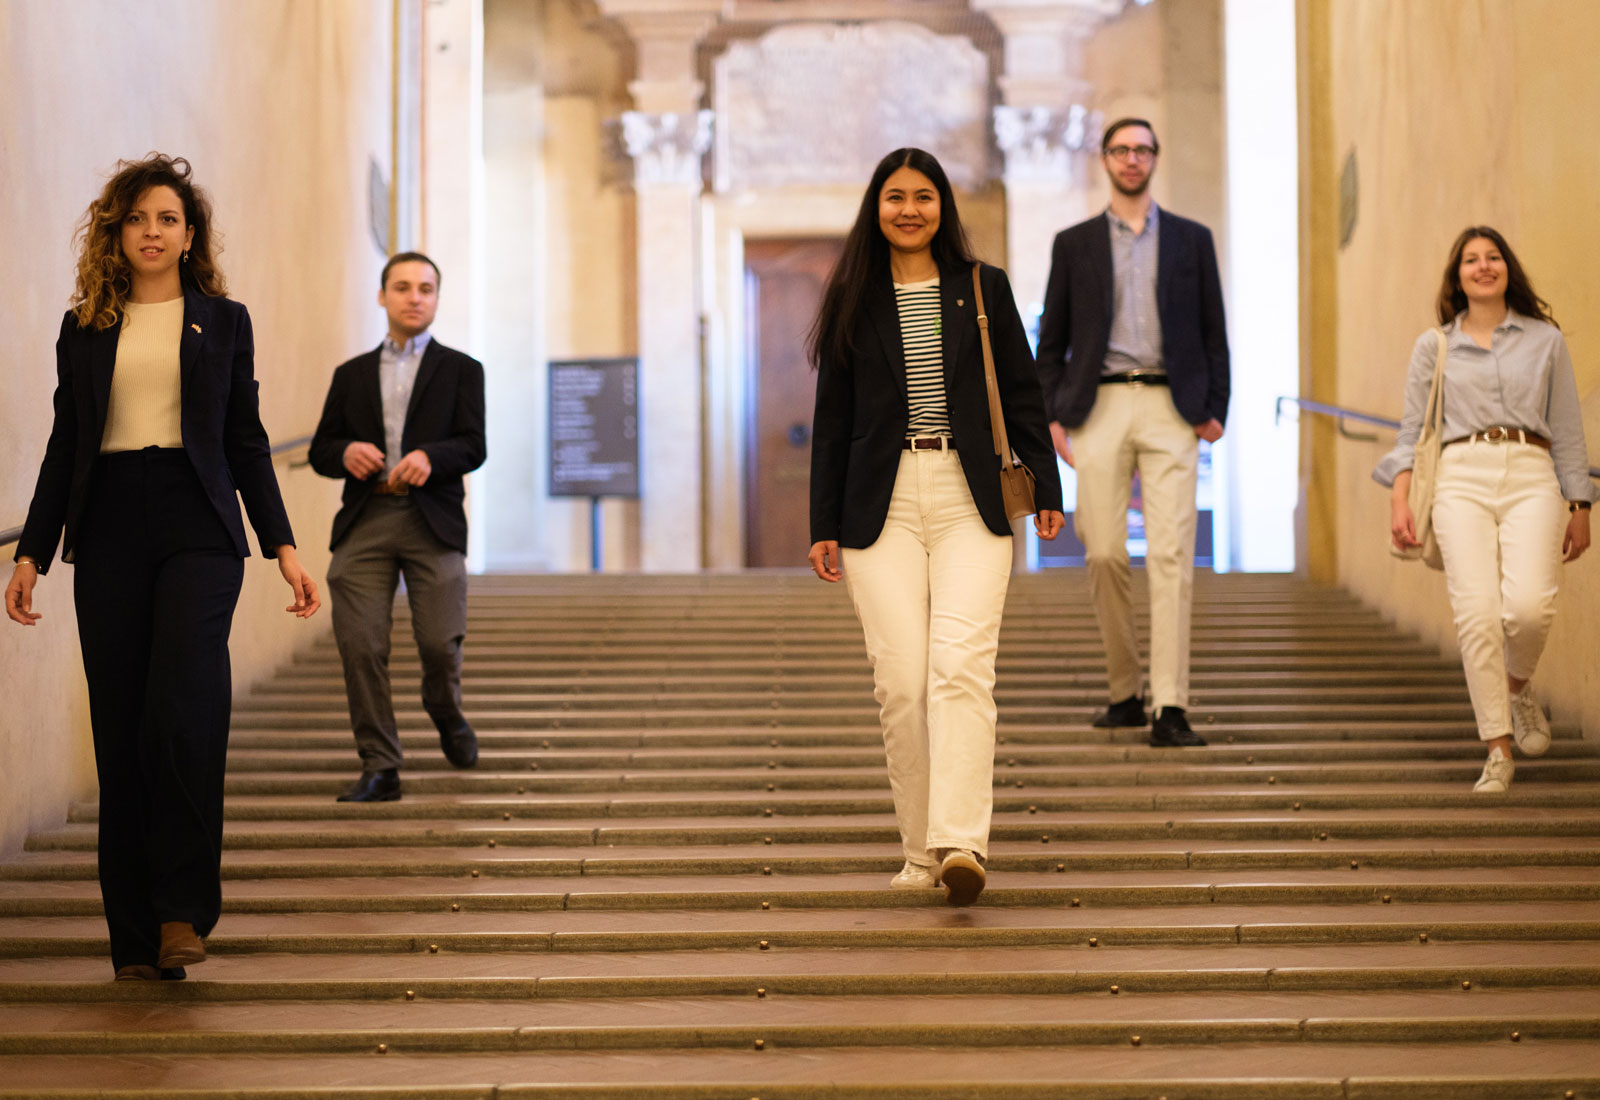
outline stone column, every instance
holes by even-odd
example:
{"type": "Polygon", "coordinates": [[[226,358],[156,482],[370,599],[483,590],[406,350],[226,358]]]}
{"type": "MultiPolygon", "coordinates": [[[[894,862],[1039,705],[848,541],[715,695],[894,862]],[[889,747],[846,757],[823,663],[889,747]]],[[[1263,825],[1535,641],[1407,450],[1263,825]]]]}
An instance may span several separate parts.
{"type": "Polygon", "coordinates": [[[711,143],[712,112],[700,108],[704,87],[695,77],[695,49],[723,6],[720,0],[690,0],[667,5],[647,0],[600,0],[603,13],[615,17],[631,36],[637,52],[637,79],[628,85],[636,107],[622,116],[623,139],[635,168],[641,477],[639,567],[650,572],[694,572],[702,567],[702,527],[705,504],[702,471],[702,380],[699,326],[699,216],[702,191],[702,158],[711,143]]]}
{"type": "Polygon", "coordinates": [[[1122,8],[1122,0],[973,0],[973,7],[991,17],[1003,36],[1004,73],[997,79],[1004,102],[994,110],[995,139],[1005,157],[1004,178],[1007,204],[1008,271],[1025,324],[1033,331],[1049,271],[1049,244],[1057,231],[1089,215],[1103,191],[1093,171],[1101,118],[1092,108],[1092,90],[1082,78],[1082,45],[1096,27],[1122,8]]]}

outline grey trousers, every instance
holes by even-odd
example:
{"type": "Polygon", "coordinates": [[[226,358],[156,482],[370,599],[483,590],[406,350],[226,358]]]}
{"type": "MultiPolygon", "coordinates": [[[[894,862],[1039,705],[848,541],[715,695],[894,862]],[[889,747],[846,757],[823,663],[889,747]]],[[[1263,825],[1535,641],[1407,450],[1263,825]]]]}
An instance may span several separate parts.
{"type": "Polygon", "coordinates": [[[400,574],[404,575],[416,642],[423,667],[422,702],[434,725],[449,729],[462,723],[460,679],[467,603],[465,555],[440,543],[407,497],[374,496],[334,551],[327,578],[331,595],[334,633],[342,662],[352,726],[364,772],[398,767],[404,762],[391,700],[389,661],[393,602],[400,574]]]}

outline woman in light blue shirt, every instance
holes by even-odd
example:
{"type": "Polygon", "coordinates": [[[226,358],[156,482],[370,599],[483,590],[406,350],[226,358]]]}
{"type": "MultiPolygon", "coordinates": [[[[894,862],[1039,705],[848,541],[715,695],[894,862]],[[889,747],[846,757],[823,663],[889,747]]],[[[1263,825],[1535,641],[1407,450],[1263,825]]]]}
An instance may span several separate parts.
{"type": "Polygon", "coordinates": [[[1374,470],[1374,479],[1391,487],[1391,534],[1397,548],[1418,546],[1409,497],[1414,448],[1425,413],[1442,331],[1445,345],[1441,452],[1432,515],[1480,738],[1488,745],[1488,760],[1473,790],[1489,794],[1507,791],[1513,774],[1512,741],[1526,756],[1540,756],[1550,745],[1549,725],[1529,686],[1554,618],[1561,563],[1577,560],[1590,544],[1590,507],[1598,492],[1591,481],[1575,375],[1563,336],[1503,237],[1490,227],[1464,229],[1453,244],[1437,303],[1440,328],[1423,332],[1414,346],[1407,378],[1404,416],[1396,447],[1374,470]]]}

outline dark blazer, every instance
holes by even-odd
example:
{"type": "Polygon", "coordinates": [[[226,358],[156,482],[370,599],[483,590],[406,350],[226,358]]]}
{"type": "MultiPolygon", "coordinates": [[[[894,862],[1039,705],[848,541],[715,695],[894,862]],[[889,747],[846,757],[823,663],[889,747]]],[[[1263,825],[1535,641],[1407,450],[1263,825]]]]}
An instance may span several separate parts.
{"type": "MultiPolygon", "coordinates": [[[[243,304],[185,287],[184,325],[180,345],[181,397],[180,415],[183,445],[205,492],[226,527],[241,558],[250,556],[238,501],[242,500],[265,556],[273,557],[277,546],[295,543],[275,476],[268,438],[258,414],[258,386],[253,376],[253,337],[250,319],[243,304]]],[[[95,463],[104,433],[121,322],[103,331],[80,326],[71,311],[65,315],[56,347],[58,382],[54,397],[54,422],[16,555],[32,555],[40,573],[46,572],[64,528],[63,560],[71,561],[95,463]]]]}
{"type": "MultiPolygon", "coordinates": [[[[903,341],[892,283],[887,276],[870,291],[853,337],[854,357],[848,365],[823,360],[818,373],[811,456],[810,523],[812,542],[836,540],[842,547],[860,549],[875,543],[885,523],[909,421],[903,341]]],[[[1010,535],[999,483],[999,462],[994,449],[971,268],[960,266],[940,270],[944,386],[953,438],[973,500],[987,527],[996,534],[1010,535]]],[[[1036,506],[1041,510],[1061,510],[1061,488],[1030,348],[1004,271],[984,264],[980,276],[1009,444],[1037,477],[1036,506]]]]}
{"type": "MultiPolygon", "coordinates": [[[[1070,429],[1081,426],[1091,412],[1106,357],[1112,320],[1114,286],[1108,215],[1104,213],[1060,232],[1055,239],[1039,334],[1038,367],[1050,419],[1070,429]]],[[[1173,402],[1184,419],[1197,426],[1213,419],[1225,424],[1230,390],[1229,359],[1222,292],[1211,232],[1204,226],[1161,209],[1158,216],[1157,302],[1163,341],[1163,357],[1173,402]]]]}
{"type": "MultiPolygon", "coordinates": [[[[484,375],[482,363],[433,339],[425,348],[413,385],[402,433],[401,454],[420,449],[428,456],[432,472],[424,485],[410,489],[411,499],[435,536],[447,546],[464,553],[467,546],[467,523],[464,507],[464,475],[479,467],[486,459],[484,375]]],[[[379,371],[380,349],[374,349],[336,368],[309,453],[311,465],[322,476],[345,479],[341,508],[333,522],[331,545],[337,547],[371,497],[372,480],[358,480],[345,469],[343,455],[349,443],[361,441],[386,449],[379,371]]]]}

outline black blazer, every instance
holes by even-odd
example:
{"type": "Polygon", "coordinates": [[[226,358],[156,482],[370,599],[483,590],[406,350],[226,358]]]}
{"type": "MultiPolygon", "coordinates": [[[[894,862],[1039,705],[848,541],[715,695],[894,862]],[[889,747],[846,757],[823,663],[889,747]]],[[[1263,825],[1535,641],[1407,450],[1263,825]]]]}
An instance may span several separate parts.
{"type": "MultiPolygon", "coordinates": [[[[1112,320],[1114,287],[1108,215],[1102,214],[1060,232],[1055,239],[1039,334],[1038,366],[1050,419],[1070,429],[1081,426],[1090,413],[1106,357],[1112,320]]],[[[1164,363],[1173,402],[1184,419],[1197,426],[1213,419],[1225,424],[1230,390],[1229,359],[1222,291],[1211,233],[1204,225],[1160,209],[1156,299],[1162,332],[1164,363]]]]}
{"type": "MultiPolygon", "coordinates": [[[[295,544],[274,471],[268,438],[258,414],[258,386],[253,376],[253,334],[248,312],[242,304],[185,287],[183,328],[180,347],[182,442],[206,495],[227,528],[240,558],[250,556],[239,506],[241,496],[264,555],[272,558],[278,545],[295,544]]],[[[65,315],[56,347],[58,382],[54,397],[54,422],[16,555],[33,556],[41,573],[46,572],[64,530],[63,560],[72,561],[92,473],[104,432],[121,321],[106,330],[81,327],[71,311],[65,315]]]]}
{"type": "MultiPolygon", "coordinates": [[[[464,553],[467,547],[467,523],[464,507],[464,475],[479,467],[486,459],[484,375],[482,363],[433,339],[425,348],[413,385],[401,438],[402,455],[420,448],[428,457],[432,472],[424,485],[411,487],[411,498],[433,533],[445,545],[464,553]]],[[[374,349],[336,368],[309,453],[311,465],[322,476],[345,479],[341,508],[333,522],[331,546],[337,547],[371,497],[372,480],[358,480],[345,469],[343,455],[350,442],[369,442],[384,451],[386,443],[379,375],[380,349],[374,349]]]]}
{"type": "MultiPolygon", "coordinates": [[[[885,523],[909,421],[903,341],[892,283],[886,275],[870,292],[853,338],[854,357],[848,365],[823,360],[818,373],[811,458],[810,523],[812,542],[836,540],[842,547],[860,549],[875,543],[885,523]]],[[[970,267],[959,266],[940,270],[944,386],[953,439],[975,504],[987,527],[996,534],[1010,535],[999,483],[999,461],[994,452],[983,361],[970,267]]],[[[1029,345],[1004,271],[983,264],[981,278],[1008,441],[1016,454],[1037,476],[1037,509],[1061,510],[1061,488],[1029,345]]]]}

